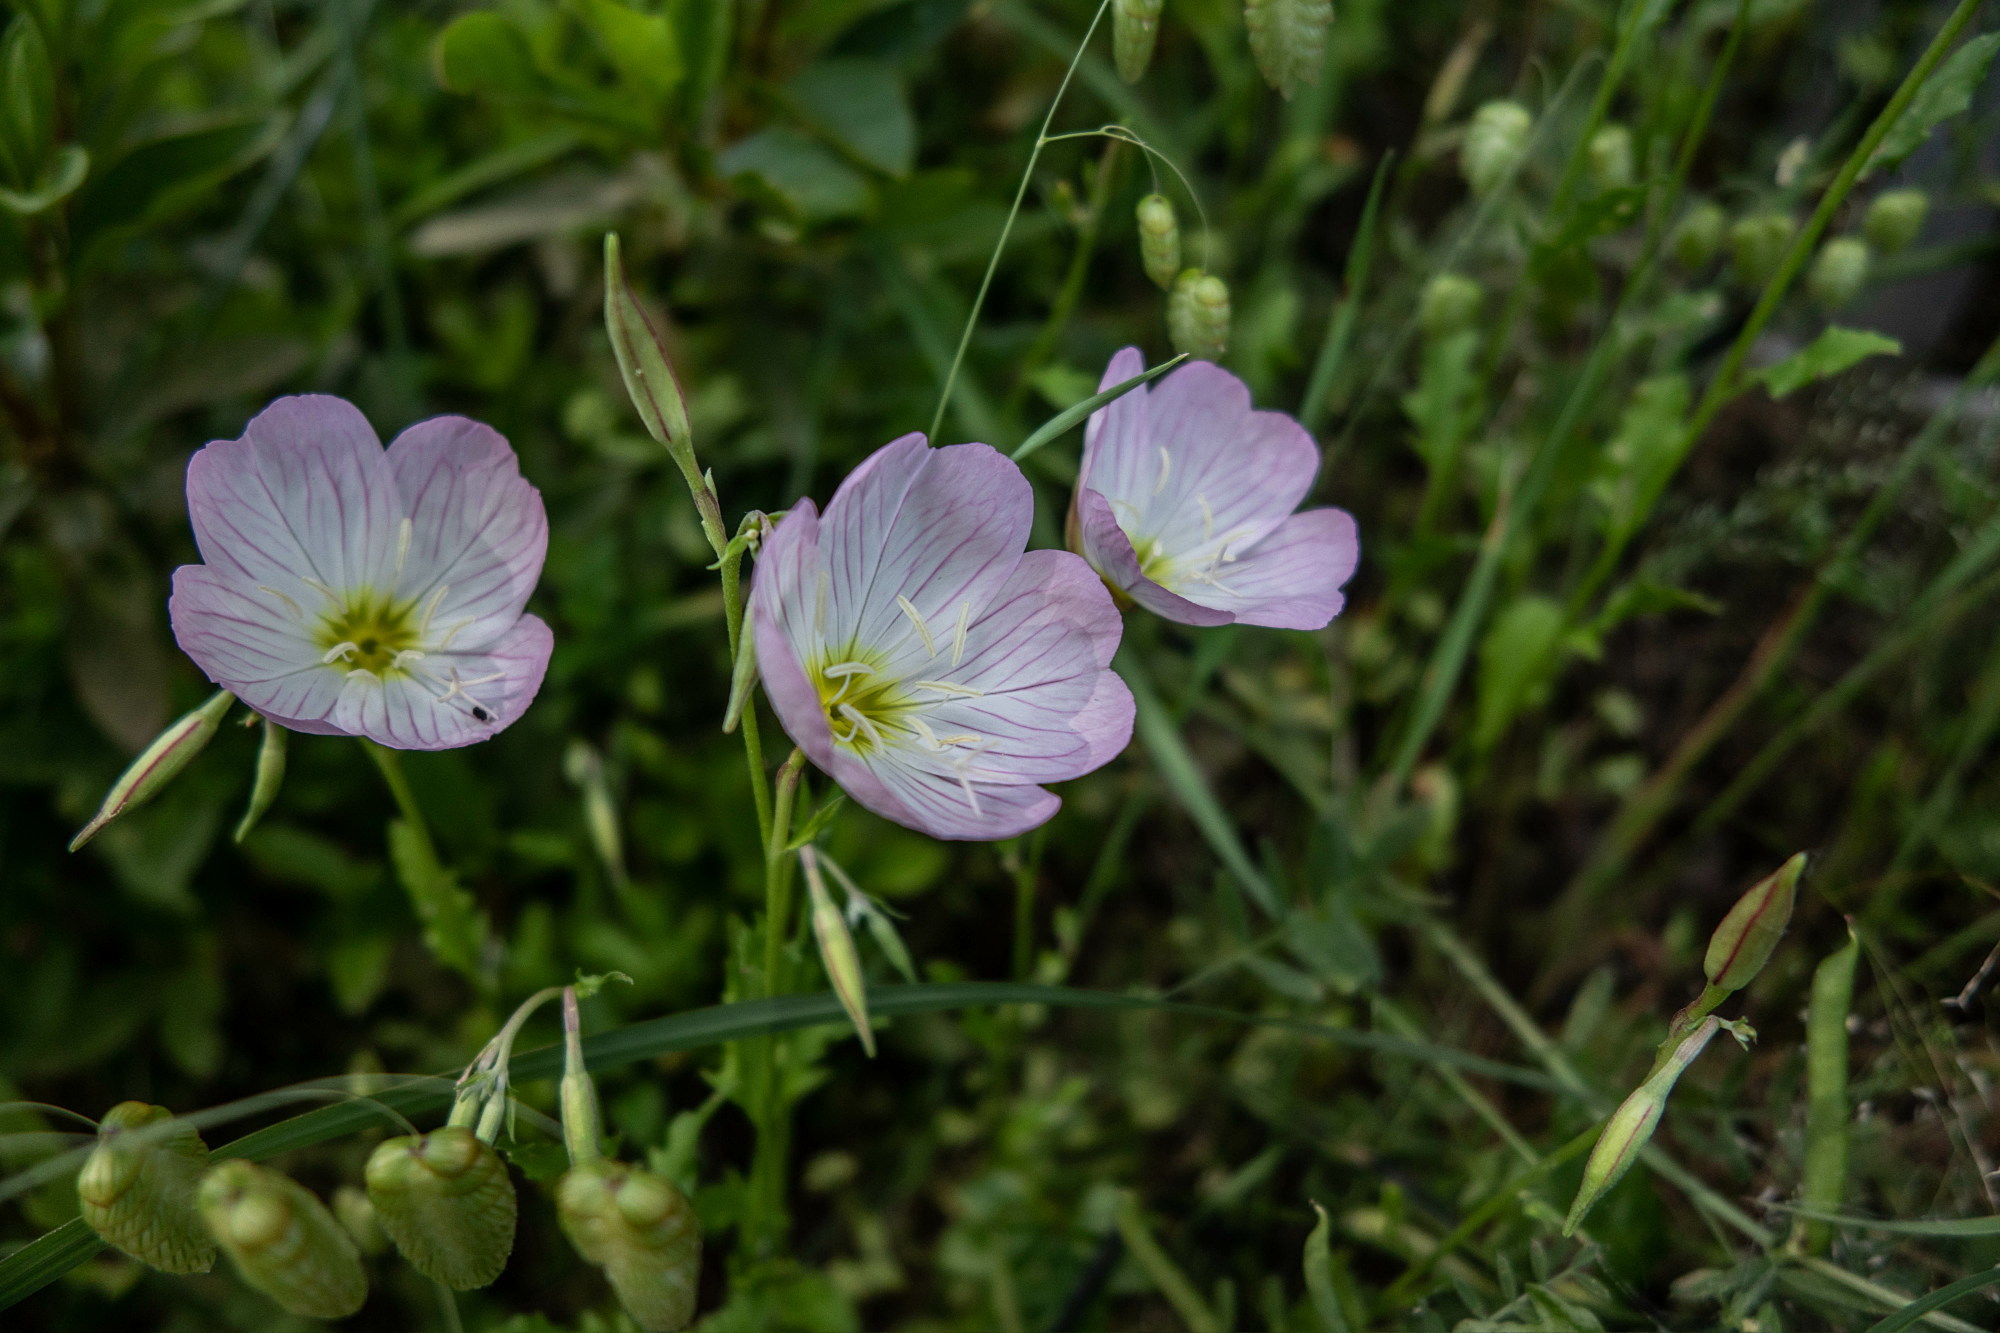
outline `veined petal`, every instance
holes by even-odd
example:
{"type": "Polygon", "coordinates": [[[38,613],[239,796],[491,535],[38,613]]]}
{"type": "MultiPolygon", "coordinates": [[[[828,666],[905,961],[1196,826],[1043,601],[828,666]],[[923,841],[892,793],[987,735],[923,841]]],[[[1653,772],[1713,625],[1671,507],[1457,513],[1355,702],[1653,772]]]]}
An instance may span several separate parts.
{"type": "Polygon", "coordinates": [[[321,652],[305,624],[278,597],[201,564],[176,569],[169,604],[170,621],[178,644],[211,680],[237,694],[247,705],[300,730],[313,730],[332,713],[343,679],[341,671],[321,663],[321,652]]]}
{"type": "Polygon", "coordinates": [[[1190,597],[1207,607],[1230,613],[1238,623],[1269,627],[1308,630],[1322,629],[1344,607],[1342,588],[1356,570],[1359,552],[1357,529],[1352,517],[1340,509],[1324,508],[1295,513],[1239,560],[1217,566],[1214,583],[1190,588],[1190,597]]]}
{"type": "MultiPolygon", "coordinates": [[[[1076,487],[1095,489],[1107,495],[1126,497],[1149,495],[1158,476],[1158,460],[1151,442],[1149,402],[1151,386],[1146,384],[1092,413],[1086,428],[1084,453],[1076,487]]],[[[1138,348],[1129,346],[1114,354],[1098,386],[1100,393],[1145,371],[1145,358],[1138,348]]]]}
{"type": "Polygon", "coordinates": [[[385,459],[410,526],[407,550],[395,539],[401,566],[397,597],[429,610],[432,641],[457,629],[450,642],[455,649],[477,649],[513,628],[538,580],[547,549],[547,520],[539,490],[521,477],[517,458],[504,437],[487,425],[462,417],[448,416],[421,422],[403,431],[390,446],[385,459]],[[440,587],[446,590],[434,608],[429,603],[440,587]]]}
{"type": "Polygon", "coordinates": [[[431,750],[454,748],[488,739],[521,716],[540,689],[554,645],[550,628],[535,615],[523,615],[499,642],[481,651],[434,654],[383,676],[359,670],[345,674],[332,720],[343,730],[393,748],[431,750]]]}
{"type": "Polygon", "coordinates": [[[1129,497],[1141,510],[1139,537],[1158,539],[1167,552],[1178,555],[1202,550],[1223,541],[1236,551],[1247,548],[1272,530],[1297,507],[1310,490],[1321,460],[1317,446],[1301,425],[1282,413],[1252,410],[1248,389],[1237,377],[1208,362],[1190,362],[1153,385],[1148,406],[1156,465],[1164,457],[1165,486],[1156,477],[1143,497],[1129,497]]]}
{"type": "Polygon", "coordinates": [[[931,658],[939,633],[949,633],[964,606],[975,619],[1005,583],[1026,544],[1033,513],[1032,488],[1017,466],[986,444],[964,444],[931,450],[920,435],[909,435],[881,448],[848,477],[827,507],[819,540],[831,583],[824,642],[839,652],[851,645],[892,654],[890,669],[905,661],[913,667],[931,658]],[[920,634],[911,612],[926,625],[920,634]]]}
{"type": "Polygon", "coordinates": [[[1045,823],[1060,807],[1060,798],[1035,785],[998,785],[974,781],[962,782],[900,762],[900,751],[892,751],[865,761],[849,760],[848,768],[865,768],[884,802],[867,799],[850,778],[835,772],[836,780],[866,806],[896,822],[941,840],[991,840],[1015,836],[1045,823]]]}
{"type": "Polygon", "coordinates": [[[242,440],[212,442],[195,454],[188,468],[188,510],[205,563],[248,584],[277,586],[296,598],[298,584],[318,585],[343,594],[370,587],[387,590],[401,513],[378,437],[358,409],[336,396],[304,395],[278,399],[250,421],[242,440]]]}
{"type": "Polygon", "coordinates": [[[1094,490],[1081,490],[1076,494],[1077,528],[1083,555],[1100,575],[1141,606],[1169,620],[1197,626],[1210,626],[1231,623],[1233,614],[1201,605],[1166,589],[1144,575],[1131,542],[1106,497],[1094,490]]]}
{"type": "Polygon", "coordinates": [[[830,613],[822,609],[830,587],[819,547],[820,517],[812,501],[800,499],[763,542],[756,561],[750,597],[754,648],[764,689],[786,731],[821,770],[831,771],[834,745],[816,689],[806,675],[805,664],[823,652],[820,625],[830,613]]]}

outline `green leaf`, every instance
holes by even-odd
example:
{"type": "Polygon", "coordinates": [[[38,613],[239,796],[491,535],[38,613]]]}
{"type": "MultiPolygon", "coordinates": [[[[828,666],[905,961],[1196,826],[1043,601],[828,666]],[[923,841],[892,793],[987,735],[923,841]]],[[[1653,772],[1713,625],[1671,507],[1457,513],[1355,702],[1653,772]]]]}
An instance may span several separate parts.
{"type": "Polygon", "coordinates": [[[799,131],[771,127],[730,146],[717,160],[721,171],[769,199],[804,222],[811,223],[864,214],[872,207],[873,194],[866,179],[822,144],[799,131]]]}
{"type": "Polygon", "coordinates": [[[665,15],[640,13],[612,0],[574,0],[578,16],[593,35],[601,51],[628,88],[658,103],[665,101],[680,84],[685,72],[678,36],[665,15]]]}
{"type": "Polygon", "coordinates": [[[39,26],[26,13],[18,15],[0,40],[0,172],[23,193],[33,189],[35,182],[47,178],[45,167],[53,147],[55,87],[54,73],[39,26]]]}
{"type": "Polygon", "coordinates": [[[1084,420],[1098,409],[1136,389],[1174,368],[1187,359],[1186,354],[1181,354],[1136,376],[1132,377],[1069,407],[1034,431],[1009,457],[1017,462],[1031,455],[1084,420]]]}
{"type": "Polygon", "coordinates": [[[2000,1267],[1994,1267],[1952,1283],[1910,1303],[1870,1327],[1865,1333],[1898,1333],[1922,1320],[1933,1311],[2000,1281],[2000,1267]]]}
{"type": "Polygon", "coordinates": [[[1642,525],[1680,461],[1685,447],[1685,422],[1692,396],[1687,377],[1673,373],[1646,379],[1636,388],[1599,460],[1589,490],[1607,511],[1602,528],[1608,541],[1622,542],[1642,525]]]}
{"type": "Polygon", "coordinates": [[[440,864],[425,834],[399,818],[389,823],[388,836],[390,859],[422,925],[426,945],[439,960],[470,977],[480,976],[480,960],[487,934],[487,924],[470,893],[458,884],[455,874],[440,864]]]}
{"type": "Polygon", "coordinates": [[[1842,372],[1870,356],[1879,355],[1900,355],[1902,348],[1897,340],[1874,332],[1833,326],[1826,329],[1809,345],[1757,375],[1772,397],[1780,399],[1806,385],[1842,372]]]}
{"type": "Polygon", "coordinates": [[[1514,717],[1534,702],[1558,664],[1566,618],[1560,603],[1543,596],[1528,594],[1517,599],[1497,615],[1479,649],[1480,666],[1473,744],[1480,751],[1488,750],[1496,743],[1514,717]]]}
{"type": "Polygon", "coordinates": [[[90,161],[88,152],[78,145],[70,144],[58,149],[46,169],[30,188],[20,190],[0,188],[0,206],[20,216],[31,216],[44,211],[76,191],[86,178],[90,161]]]}
{"type": "Polygon", "coordinates": [[[2000,1216],[1947,1219],[1918,1219],[1904,1220],[1872,1218],[1812,1207],[1776,1205],[1797,1216],[1847,1227],[1889,1233],[1953,1239],[2000,1237],[2000,1216]]]}
{"type": "Polygon", "coordinates": [[[1301,84],[1317,83],[1326,58],[1327,34],[1334,17],[1332,0],[1245,0],[1245,21],[1253,57],[1267,82],[1289,100],[1301,84]]]}
{"type": "Polygon", "coordinates": [[[76,201],[72,226],[77,245],[110,228],[141,223],[155,218],[170,201],[196,198],[204,188],[256,161],[270,151],[284,134],[283,119],[272,117],[229,123],[143,142],[95,173],[76,201]]]}
{"type": "Polygon", "coordinates": [[[449,91],[511,99],[542,97],[548,90],[547,83],[535,65],[525,37],[516,26],[495,12],[477,11],[459,16],[440,32],[433,46],[432,57],[437,82],[449,91]]]}
{"type": "Polygon", "coordinates": [[[789,90],[806,122],[863,162],[897,178],[906,177],[915,165],[917,131],[899,69],[886,61],[861,58],[827,58],[807,68],[790,83],[789,90]]]}
{"type": "Polygon", "coordinates": [[[1940,123],[1966,110],[2000,47],[2000,33],[1989,33],[1967,41],[1937,68],[1882,140],[1869,164],[1870,171],[1893,169],[1917,149],[1940,123]]]}
{"type": "Polygon", "coordinates": [[[1318,1220],[1309,1235],[1304,1248],[1303,1261],[1304,1277],[1310,1301],[1324,1333],[1350,1333],[1350,1327],[1336,1289],[1330,1245],[1331,1223],[1326,1210],[1315,1201],[1313,1205],[1318,1220]]]}

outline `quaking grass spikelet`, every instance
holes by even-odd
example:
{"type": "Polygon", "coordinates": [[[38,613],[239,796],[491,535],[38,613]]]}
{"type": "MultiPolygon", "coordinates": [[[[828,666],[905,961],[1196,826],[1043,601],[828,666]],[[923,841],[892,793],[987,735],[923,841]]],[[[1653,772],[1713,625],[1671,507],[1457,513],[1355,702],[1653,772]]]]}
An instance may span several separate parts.
{"type": "Polygon", "coordinates": [[[245,1282],[265,1294],[290,1313],[320,1319],[341,1319],[358,1311],[367,1298],[367,1280],[355,1243],[315,1194],[278,1172],[240,1158],[213,1166],[197,1191],[197,1206],[208,1227],[245,1282]]]}
{"type": "Polygon", "coordinates": [[[685,1327],[694,1312],[701,1251],[700,1229],[691,1204],[673,1183],[644,1169],[607,1159],[578,1162],[561,1178],[556,1191],[559,1218],[566,1235],[582,1256],[602,1269],[627,1312],[648,1333],[668,1333],[685,1327]]]}
{"type": "Polygon", "coordinates": [[[513,1247],[517,1207],[514,1188],[502,1158],[464,1126],[448,1125],[424,1135],[397,1137],[378,1145],[364,1170],[368,1196],[374,1205],[376,1222],[419,1273],[455,1290],[471,1290],[491,1284],[503,1270],[513,1247]]]}
{"type": "Polygon", "coordinates": [[[167,1108],[129,1100],[111,1109],[100,1123],[99,1140],[78,1177],[77,1186],[83,1219],[106,1243],[156,1269],[173,1274],[206,1273],[213,1265],[216,1247],[195,1208],[195,1191],[209,1164],[209,1152],[197,1130],[185,1122],[142,1132],[175,1119],[167,1108]]]}

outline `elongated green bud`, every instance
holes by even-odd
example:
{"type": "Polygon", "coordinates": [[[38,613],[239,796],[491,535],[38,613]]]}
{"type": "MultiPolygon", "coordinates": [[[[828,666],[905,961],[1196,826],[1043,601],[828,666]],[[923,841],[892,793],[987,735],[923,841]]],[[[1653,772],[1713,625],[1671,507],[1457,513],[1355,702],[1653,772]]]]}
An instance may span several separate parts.
{"type": "Polygon", "coordinates": [[[1710,1016],[1681,1042],[1669,1058],[1612,1113],[1588,1161],[1581,1186],[1564,1223],[1564,1236],[1571,1235],[1600,1197],[1620,1180],[1655,1133],[1677,1079],[1722,1027],[1721,1021],[1710,1016]]]}
{"type": "Polygon", "coordinates": [[[1169,297],[1168,320],[1170,339],[1176,351],[1198,359],[1218,360],[1227,348],[1230,321],[1230,301],[1228,287],[1221,279],[1189,268],[1179,276],[1169,297]]]}
{"type": "Polygon", "coordinates": [[[249,804],[233,835],[233,840],[240,845],[274,802],[281,788],[286,768],[288,731],[267,718],[261,720],[262,737],[249,804]]]}
{"type": "Polygon", "coordinates": [[[1725,211],[1712,201],[1702,201],[1689,210],[1674,232],[1671,243],[1674,259],[1685,271],[1694,272],[1703,269],[1712,261],[1720,248],[1727,223],[1725,211]]]}
{"type": "Polygon", "coordinates": [[[1155,48],[1163,0],[1113,0],[1113,40],[1115,65],[1122,80],[1128,84],[1136,84],[1147,70],[1155,48]]]}
{"type": "Polygon", "coordinates": [[[1532,114],[1524,107],[1512,101],[1493,101],[1478,107],[1468,125],[1461,148],[1461,169],[1473,193],[1481,197],[1488,195],[1513,173],[1525,155],[1533,122],[1532,114]]]}
{"type": "Polygon", "coordinates": [[[847,900],[846,913],[849,924],[862,924],[879,949],[901,975],[913,985],[919,980],[912,959],[907,948],[885,911],[872,901],[840,866],[822,852],[816,854],[821,865],[843,888],[847,900]]]}
{"type": "Polygon", "coordinates": [[[1867,280],[1871,266],[1871,252],[1867,242],[1859,237],[1841,236],[1830,241],[1819,251],[1808,277],[1808,291],[1816,303],[1825,311],[1835,311],[1851,303],[1867,280]]]}
{"type": "Polygon", "coordinates": [[[580,1013],[575,986],[564,988],[562,997],[565,1039],[565,1067],[559,1089],[560,1110],[565,1144],[572,1164],[593,1160],[601,1156],[602,1124],[600,1108],[594,1084],[587,1070],[581,1048],[580,1013]]]}
{"type": "Polygon", "coordinates": [[[1245,21],[1253,56],[1266,81],[1286,99],[1291,99],[1300,84],[1317,84],[1325,58],[1328,31],[1334,16],[1331,0],[1245,0],[1245,21]]]}
{"type": "Polygon", "coordinates": [[[393,1138],[377,1146],[364,1169],[368,1198],[374,1205],[377,1222],[406,1259],[420,1274],[457,1291],[471,1290],[491,1284],[503,1270],[513,1247],[517,1208],[514,1188],[500,1155],[463,1126],[448,1125],[424,1135],[393,1138]]]}
{"type": "Polygon", "coordinates": [[[1141,198],[1136,210],[1142,259],[1147,276],[1161,289],[1170,291],[1181,266],[1181,246],[1176,214],[1171,202],[1156,192],[1141,198]]]}
{"type": "Polygon", "coordinates": [[[744,708],[751,706],[759,676],[759,670],[754,645],[754,617],[746,615],[742,620],[736,658],[732,666],[731,686],[722,728],[725,734],[733,733],[740,722],[744,708]]]}
{"type": "Polygon", "coordinates": [[[111,1246],[156,1269],[172,1274],[206,1273],[213,1265],[216,1247],[195,1208],[195,1191],[209,1164],[209,1151],[193,1125],[177,1121],[166,1108],[129,1100],[109,1110],[100,1123],[98,1142],[77,1178],[77,1189],[84,1221],[111,1246]]]}
{"type": "Polygon", "coordinates": [[[78,850],[114,820],[149,801],[189,764],[212,738],[236,696],[227,691],[218,691],[214,696],[167,727],[123,773],[106,796],[98,812],[68,845],[71,852],[78,850]]]}
{"type": "Polygon", "coordinates": [[[1729,238],[1735,277],[1744,288],[1760,289],[1776,272],[1790,243],[1794,229],[1793,219],[1781,213],[1761,213],[1739,219],[1730,229],[1729,238]]]}
{"type": "Polygon", "coordinates": [[[628,880],[617,807],[600,757],[592,746],[580,739],[573,739],[565,751],[564,774],[582,793],[586,828],[595,849],[614,885],[622,888],[628,880]]]}
{"type": "Polygon", "coordinates": [[[1803,851],[1788,859],[1779,869],[1744,893],[1712,934],[1704,959],[1704,972],[1711,987],[1725,995],[1744,987],[1763,969],[1787,927],[1792,914],[1797,884],[1806,863],[1803,851]]]}
{"type": "Polygon", "coordinates": [[[1636,175],[1633,138],[1629,127],[1616,123],[1603,126],[1592,137],[1588,146],[1588,160],[1592,182],[1601,190],[1621,189],[1632,185],[1636,175]]]}
{"type": "Polygon", "coordinates": [[[360,1309],[367,1296],[367,1280],[355,1242],[314,1194],[282,1174],[241,1158],[214,1165],[202,1181],[195,1198],[201,1215],[244,1281],[295,1315],[324,1319],[344,1318],[360,1309]]]}
{"type": "Polygon", "coordinates": [[[812,926],[823,964],[834,990],[870,1057],[877,1053],[868,1010],[867,991],[858,951],[844,915],[834,903],[825,886],[814,847],[808,845],[798,849],[809,892],[812,926]]]}
{"type": "Polygon", "coordinates": [[[1899,189],[1883,193],[1872,201],[1864,217],[1863,232],[1869,242],[1884,254],[1896,253],[1915,241],[1922,229],[1928,210],[1928,197],[1924,191],[1917,189],[1899,189]]]}
{"type": "Polygon", "coordinates": [[[627,1312],[646,1333],[667,1333],[684,1328],[694,1313],[701,1248],[700,1228],[692,1206],[676,1186],[651,1172],[611,1160],[601,1159],[577,1163],[560,1179],[555,1196],[562,1228],[581,1256],[602,1269],[627,1312]]]}
{"type": "Polygon", "coordinates": [[[664,342],[626,280],[617,234],[608,232],[605,239],[605,320],[612,347],[629,395],[648,432],[671,452],[691,454],[693,439],[684,396],[667,356],[664,342]]]}
{"type": "Polygon", "coordinates": [[[1432,279],[1421,294],[1418,316],[1420,325],[1430,339],[1440,339],[1469,328],[1477,317],[1483,298],[1483,291],[1476,282],[1460,274],[1444,273],[1432,279]]]}

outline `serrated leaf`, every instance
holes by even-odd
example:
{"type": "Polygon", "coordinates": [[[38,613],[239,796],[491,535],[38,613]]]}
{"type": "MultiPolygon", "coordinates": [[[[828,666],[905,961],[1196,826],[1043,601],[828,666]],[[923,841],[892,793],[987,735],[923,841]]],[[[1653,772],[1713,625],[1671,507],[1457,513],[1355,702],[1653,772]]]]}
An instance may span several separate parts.
{"type": "Polygon", "coordinates": [[[1965,42],[1935,70],[1882,140],[1868,166],[1871,171],[1893,169],[1919,148],[1940,123],[1966,110],[2000,47],[2000,33],[1988,33],[1965,42]]]}
{"type": "Polygon", "coordinates": [[[1901,343],[1895,339],[1870,331],[1833,327],[1826,328],[1811,344],[1757,375],[1773,398],[1780,399],[1810,383],[1841,373],[1870,356],[1902,354],[1901,343]]]}

